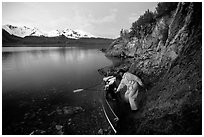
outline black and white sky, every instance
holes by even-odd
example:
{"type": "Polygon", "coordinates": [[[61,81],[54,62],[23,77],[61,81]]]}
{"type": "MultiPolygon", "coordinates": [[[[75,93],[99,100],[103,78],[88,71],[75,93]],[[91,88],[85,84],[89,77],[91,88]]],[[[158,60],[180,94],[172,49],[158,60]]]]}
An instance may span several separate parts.
{"type": "Polygon", "coordinates": [[[78,30],[82,30],[90,33],[96,36],[104,37],[109,38],[114,38],[118,37],[121,29],[129,29],[132,23],[137,20],[139,16],[143,14],[147,9],[154,11],[157,4],[156,2],[2,2],[2,25],[9,24],[13,25],[22,26],[35,27],[47,32],[53,30],[59,29],[60,30],[67,28],[78,30]]]}

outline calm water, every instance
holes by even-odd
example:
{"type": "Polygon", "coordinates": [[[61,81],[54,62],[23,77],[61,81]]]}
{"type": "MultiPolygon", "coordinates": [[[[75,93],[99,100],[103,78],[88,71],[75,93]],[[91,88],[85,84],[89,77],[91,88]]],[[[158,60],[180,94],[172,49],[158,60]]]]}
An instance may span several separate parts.
{"type": "MultiPolygon", "coordinates": [[[[11,48],[3,48],[2,57],[2,91],[3,109],[2,113],[3,117],[3,130],[6,135],[12,130],[16,130],[12,134],[22,134],[26,129],[14,129],[18,126],[19,122],[25,124],[25,116],[27,112],[40,110],[44,108],[48,111],[55,108],[57,105],[65,103],[72,106],[82,106],[82,100],[89,100],[86,98],[84,98],[73,92],[74,89],[90,87],[102,82],[102,78],[97,71],[97,70],[101,68],[112,64],[112,61],[105,57],[103,53],[97,49],[71,48],[58,48],[54,47],[52,48],[28,47],[30,48],[20,47],[15,48],[9,47],[11,48]]],[[[93,99],[94,97],[88,97],[93,99]]]]}
{"type": "Polygon", "coordinates": [[[21,93],[25,91],[28,92],[33,92],[31,89],[55,88],[65,87],[69,87],[68,92],[69,92],[76,88],[84,88],[95,84],[101,80],[101,76],[97,72],[98,69],[113,63],[105,57],[103,53],[96,49],[91,49],[69,48],[8,48],[4,49],[3,47],[2,60],[2,65],[3,87],[3,93],[14,92],[19,92],[21,93]]]}

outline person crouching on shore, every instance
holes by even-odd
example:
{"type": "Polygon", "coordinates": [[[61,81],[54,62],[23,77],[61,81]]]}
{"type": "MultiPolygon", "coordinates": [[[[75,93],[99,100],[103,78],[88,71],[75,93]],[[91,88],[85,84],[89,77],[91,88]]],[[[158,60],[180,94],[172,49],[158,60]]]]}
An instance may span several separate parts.
{"type": "Polygon", "coordinates": [[[124,96],[126,101],[129,102],[130,106],[132,111],[134,111],[138,110],[138,107],[135,101],[136,97],[137,99],[139,88],[139,86],[142,86],[143,88],[143,84],[140,78],[133,74],[128,72],[125,72],[125,71],[121,69],[118,73],[122,76],[122,79],[115,93],[119,92],[124,86],[127,86],[127,91],[126,91],[124,96]]]}

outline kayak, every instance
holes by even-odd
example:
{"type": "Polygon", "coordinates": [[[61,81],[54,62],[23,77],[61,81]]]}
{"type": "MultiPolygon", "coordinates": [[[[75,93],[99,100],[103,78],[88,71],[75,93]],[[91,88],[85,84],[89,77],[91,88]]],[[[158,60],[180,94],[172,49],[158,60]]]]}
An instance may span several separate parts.
{"type": "Polygon", "coordinates": [[[119,121],[119,116],[118,105],[118,101],[115,101],[106,99],[105,92],[105,90],[102,97],[102,106],[104,114],[107,120],[115,134],[117,134],[117,125],[119,121]]]}

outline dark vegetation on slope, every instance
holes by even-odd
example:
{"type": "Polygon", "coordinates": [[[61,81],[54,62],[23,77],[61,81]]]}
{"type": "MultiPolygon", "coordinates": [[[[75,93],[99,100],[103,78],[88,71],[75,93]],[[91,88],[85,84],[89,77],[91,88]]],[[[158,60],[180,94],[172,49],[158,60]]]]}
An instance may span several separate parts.
{"type": "Polygon", "coordinates": [[[22,40],[22,38],[12,35],[11,35],[6,31],[3,29],[2,30],[2,43],[4,44],[5,43],[9,43],[7,44],[12,43],[17,43],[22,40]]]}
{"type": "Polygon", "coordinates": [[[143,98],[140,102],[140,108],[137,114],[130,114],[124,118],[126,124],[120,134],[202,134],[202,3],[159,3],[156,12],[153,14],[148,11],[138,20],[145,19],[146,14],[149,14],[148,21],[152,21],[151,25],[142,23],[138,26],[136,24],[141,21],[133,22],[132,31],[114,41],[106,51],[106,56],[113,56],[127,58],[124,64],[119,64],[118,66],[114,67],[105,68],[99,71],[105,74],[107,71],[114,72],[120,68],[124,68],[141,77],[145,84],[147,90],[140,94],[143,98]],[[157,10],[159,9],[166,9],[164,10],[157,10]],[[160,11],[166,11],[163,13],[160,11]]]}

